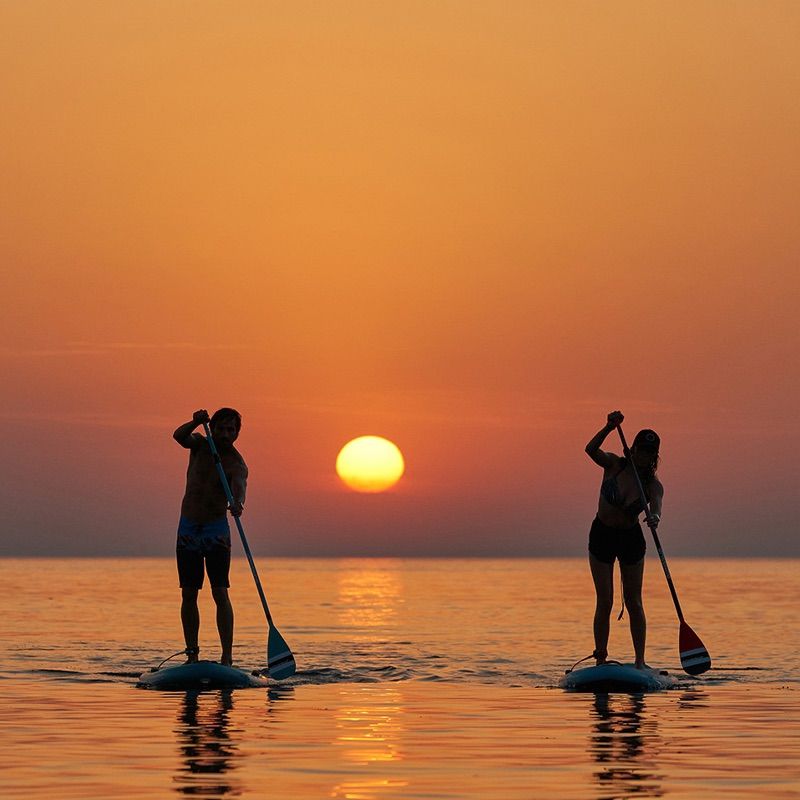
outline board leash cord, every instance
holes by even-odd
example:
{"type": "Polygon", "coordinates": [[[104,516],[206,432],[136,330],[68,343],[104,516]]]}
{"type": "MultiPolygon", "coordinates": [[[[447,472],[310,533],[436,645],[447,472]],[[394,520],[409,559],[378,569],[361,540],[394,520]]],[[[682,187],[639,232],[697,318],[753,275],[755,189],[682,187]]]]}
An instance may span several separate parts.
{"type": "MultiPolygon", "coordinates": [[[[569,674],[580,664],[592,658],[597,658],[597,651],[593,651],[591,654],[579,660],[572,665],[569,669],[565,670],[565,674],[569,674]]],[[[605,660],[603,664],[617,665],[621,665],[623,663],[615,660],[605,660]]]]}
{"type": "Polygon", "coordinates": [[[156,672],[162,668],[164,664],[176,657],[183,655],[192,656],[199,656],[199,647],[191,647],[177,652],[166,658],[156,667],[151,667],[150,672],[156,672]]]}

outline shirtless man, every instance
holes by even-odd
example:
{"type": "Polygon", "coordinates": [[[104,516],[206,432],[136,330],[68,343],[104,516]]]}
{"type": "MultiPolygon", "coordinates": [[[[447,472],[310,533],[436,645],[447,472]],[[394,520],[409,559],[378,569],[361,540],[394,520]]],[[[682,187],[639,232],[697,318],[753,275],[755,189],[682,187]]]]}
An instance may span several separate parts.
{"type": "Polygon", "coordinates": [[[226,512],[228,504],[206,437],[192,432],[200,425],[210,421],[210,429],[235,501],[229,510],[234,517],[242,515],[248,470],[243,458],[233,445],[238,437],[241,425],[241,416],[235,409],[221,407],[210,419],[206,409],[196,411],[190,421],[178,427],[172,436],[180,445],[190,451],[185,494],[182,502],[176,549],[177,563],[182,595],[181,616],[188,662],[198,661],[199,613],[197,599],[204,580],[204,564],[216,606],[216,619],[222,650],[221,663],[230,665],[232,661],[234,615],[228,593],[231,550],[230,532],[226,512]]]}

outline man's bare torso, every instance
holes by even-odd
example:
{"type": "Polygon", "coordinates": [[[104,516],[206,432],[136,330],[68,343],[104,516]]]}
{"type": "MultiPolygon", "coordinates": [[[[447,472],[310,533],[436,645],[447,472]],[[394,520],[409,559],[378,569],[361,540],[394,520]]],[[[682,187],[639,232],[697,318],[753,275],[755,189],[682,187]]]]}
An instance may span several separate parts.
{"type": "MultiPolygon", "coordinates": [[[[224,517],[229,506],[209,447],[204,437],[194,434],[192,438],[187,474],[185,494],[181,506],[181,515],[192,522],[203,523],[224,517]]],[[[241,455],[235,447],[231,446],[220,452],[221,463],[230,484],[246,484],[248,469],[241,455]]]]}

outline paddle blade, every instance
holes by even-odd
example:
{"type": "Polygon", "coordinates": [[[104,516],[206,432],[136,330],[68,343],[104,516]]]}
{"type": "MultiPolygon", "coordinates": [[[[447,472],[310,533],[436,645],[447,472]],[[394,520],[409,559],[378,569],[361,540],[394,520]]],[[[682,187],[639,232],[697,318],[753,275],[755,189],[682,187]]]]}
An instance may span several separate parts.
{"type": "Polygon", "coordinates": [[[684,671],[691,675],[698,675],[711,668],[711,658],[702,642],[692,629],[685,622],[681,622],[679,634],[679,647],[681,664],[684,671]]]}
{"type": "Polygon", "coordinates": [[[274,626],[270,626],[267,647],[267,670],[270,677],[280,680],[289,677],[295,673],[296,667],[294,656],[283,638],[274,626]]]}

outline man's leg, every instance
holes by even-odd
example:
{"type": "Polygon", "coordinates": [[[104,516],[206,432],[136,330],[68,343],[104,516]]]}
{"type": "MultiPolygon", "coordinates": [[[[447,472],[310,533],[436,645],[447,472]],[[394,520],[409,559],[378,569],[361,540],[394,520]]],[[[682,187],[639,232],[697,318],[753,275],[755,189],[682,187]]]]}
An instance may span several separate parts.
{"type": "Polygon", "coordinates": [[[181,617],[188,662],[196,662],[198,658],[198,641],[200,620],[197,600],[199,591],[202,587],[204,577],[202,556],[192,548],[185,546],[179,530],[179,538],[176,550],[177,565],[182,596],[181,617]]]}
{"type": "Polygon", "coordinates": [[[223,537],[220,545],[212,549],[206,556],[206,569],[212,589],[212,593],[216,606],[216,620],[222,651],[221,664],[232,665],[232,656],[234,621],[233,609],[228,595],[230,560],[231,554],[229,537],[223,537]]]}
{"type": "Polygon", "coordinates": [[[200,619],[197,601],[198,595],[198,589],[182,588],[181,619],[188,658],[187,662],[196,662],[198,659],[198,642],[200,619]]]}
{"type": "Polygon", "coordinates": [[[232,665],[232,656],[234,621],[234,615],[227,587],[212,587],[212,592],[216,607],[216,620],[222,649],[221,664],[232,665]]]}

